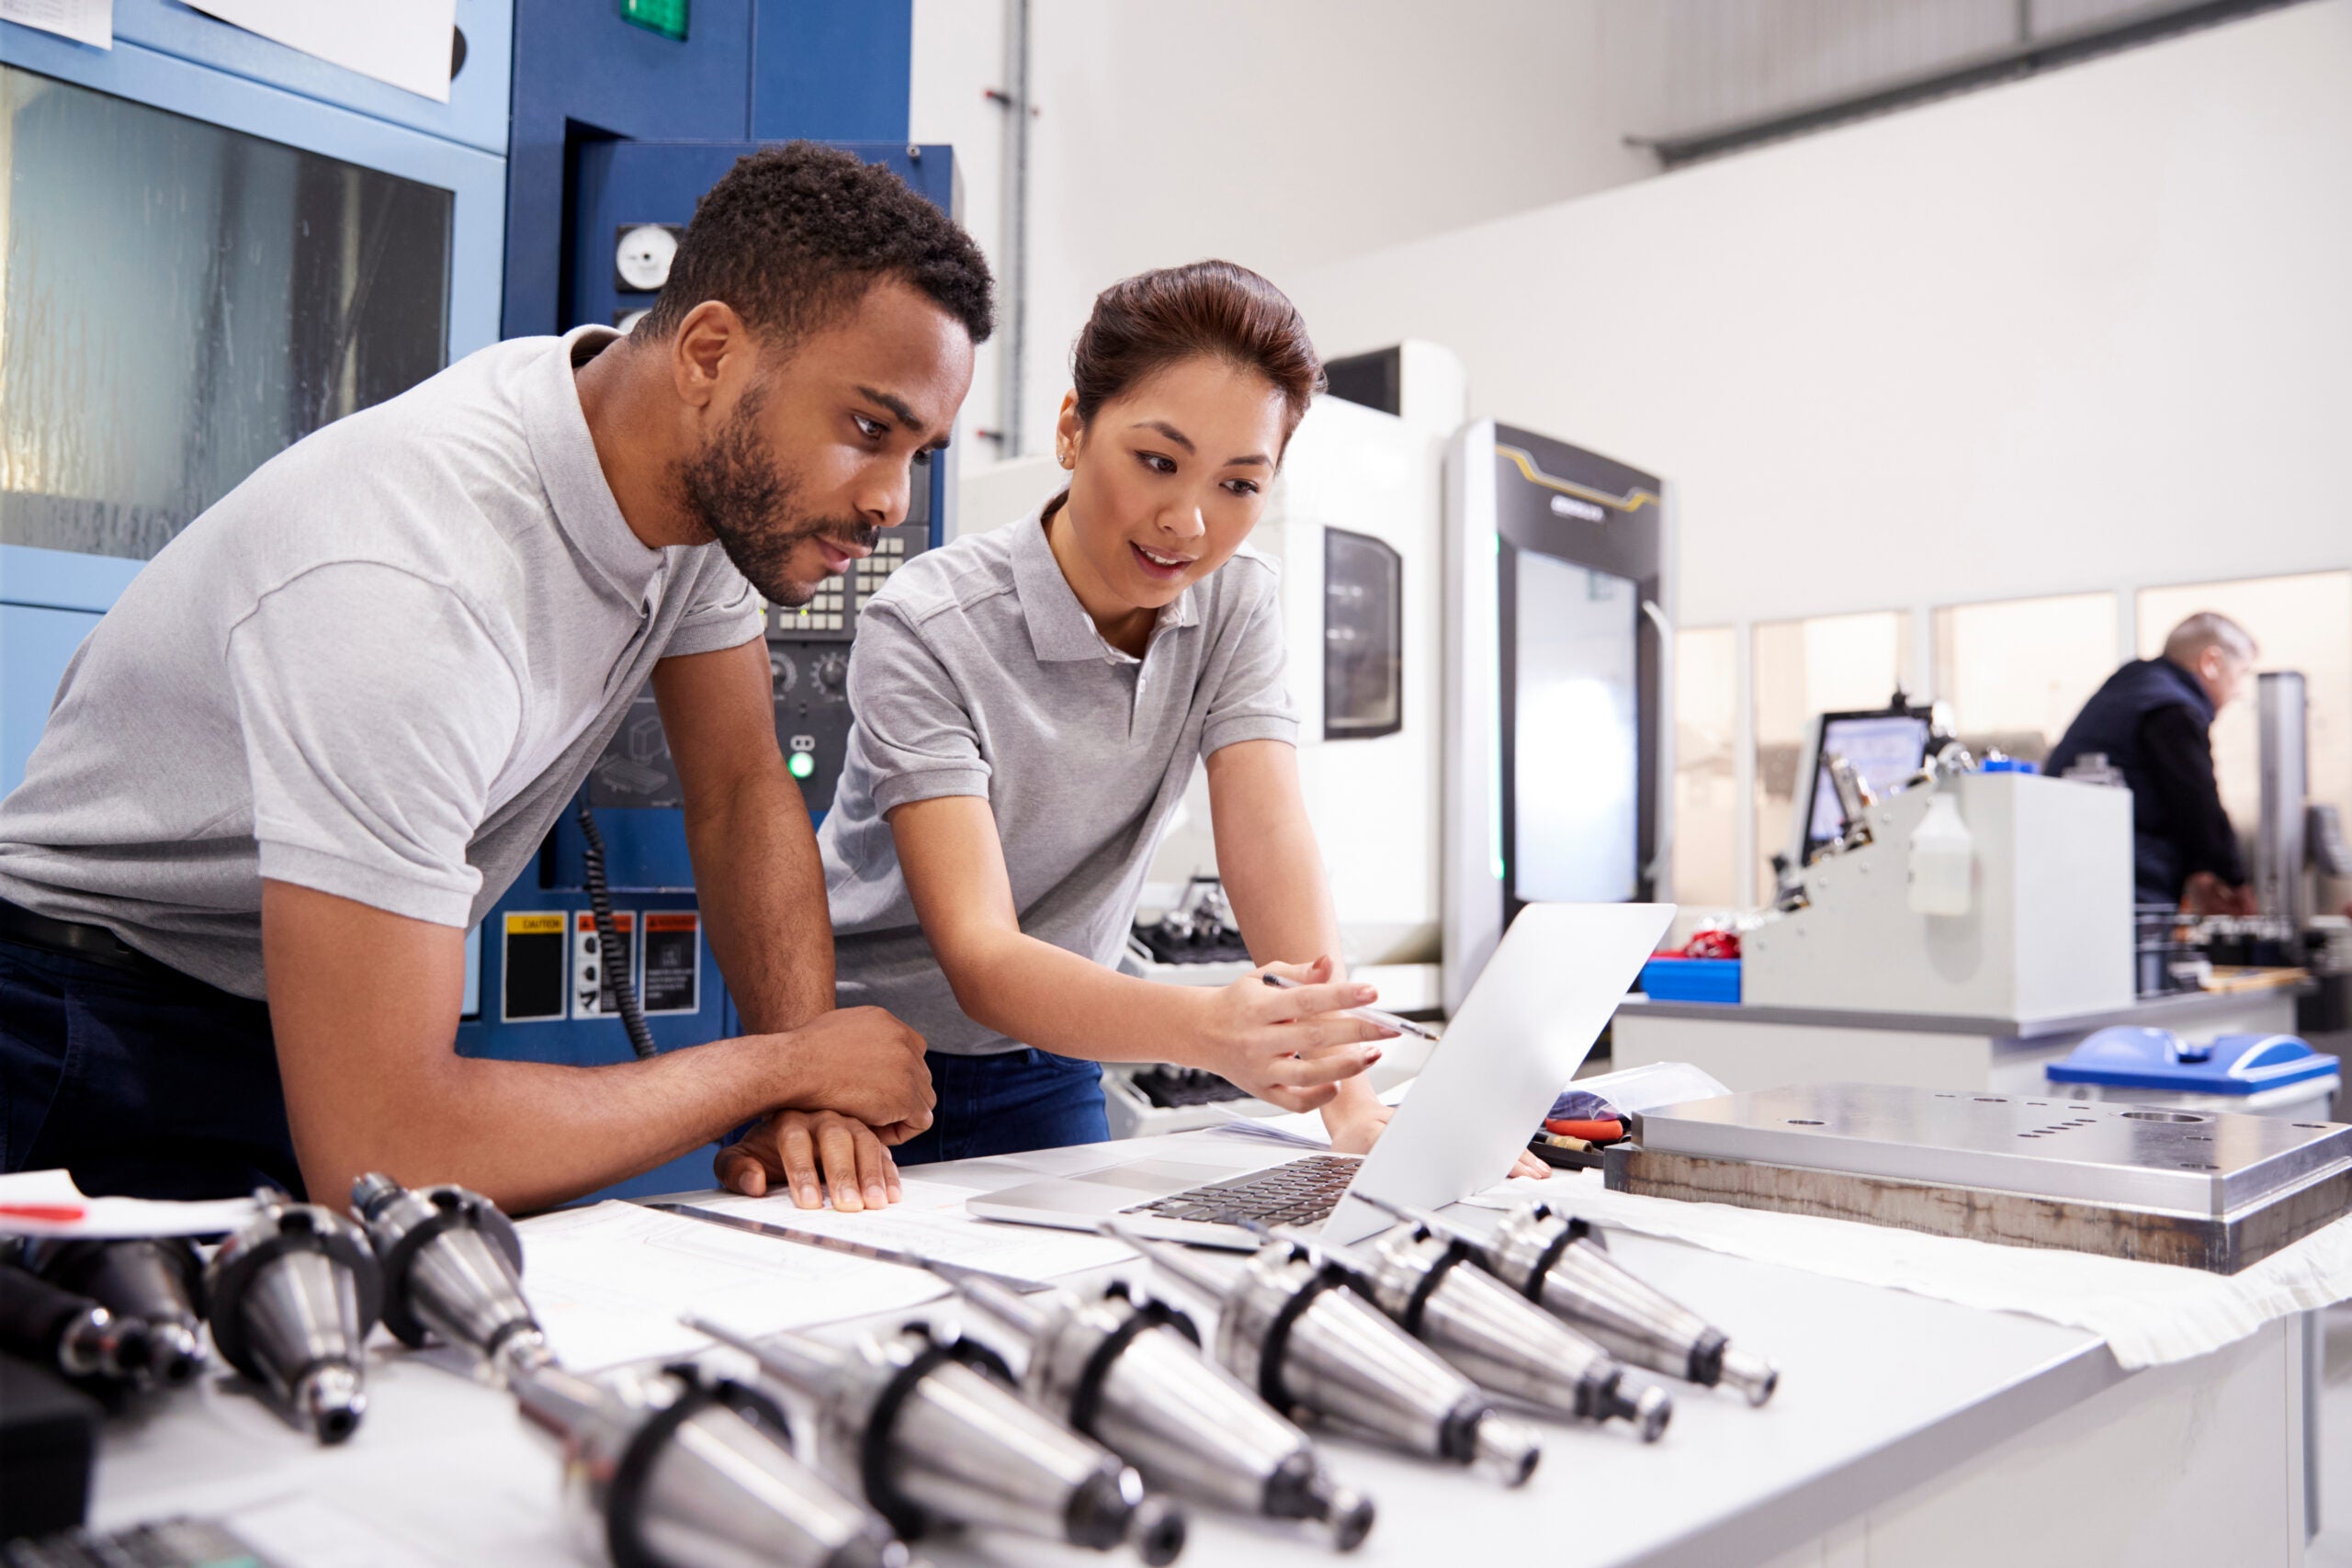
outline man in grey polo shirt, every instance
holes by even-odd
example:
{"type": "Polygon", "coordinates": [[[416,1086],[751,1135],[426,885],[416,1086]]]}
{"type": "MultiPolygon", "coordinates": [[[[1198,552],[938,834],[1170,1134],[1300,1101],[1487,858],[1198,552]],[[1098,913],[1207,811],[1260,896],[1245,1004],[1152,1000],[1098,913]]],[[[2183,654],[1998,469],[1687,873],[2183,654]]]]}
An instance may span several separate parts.
{"type": "Polygon", "coordinates": [[[904,1137],[930,1121],[922,1040],[879,1010],[833,1010],[831,953],[812,830],[774,739],[758,595],[795,604],[905,514],[913,456],[943,445],[990,319],[989,274],[967,235],[885,171],[802,142],[745,159],[702,200],[654,312],[626,340],[597,327],[485,349],[398,399],[331,425],[266,464],[162,551],[75,656],[25,780],[0,812],[0,1167],[67,1167],[89,1191],[200,1197],[270,1181],[338,1203],[359,1171],[469,1185],[512,1207],[542,1207],[648,1168],[768,1111],[822,1113],[805,1128],[843,1208],[888,1197],[870,1126],[904,1137]],[[688,839],[711,940],[750,1034],[688,1052],[590,1070],[456,1055],[463,936],[529,860],[650,675],[685,793],[688,839]]]}

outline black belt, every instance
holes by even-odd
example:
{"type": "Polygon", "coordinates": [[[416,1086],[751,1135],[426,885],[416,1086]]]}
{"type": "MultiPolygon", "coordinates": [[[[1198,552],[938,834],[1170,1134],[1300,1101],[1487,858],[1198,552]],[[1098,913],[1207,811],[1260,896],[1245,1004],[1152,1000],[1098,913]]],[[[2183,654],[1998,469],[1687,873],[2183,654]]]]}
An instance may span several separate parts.
{"type": "Polygon", "coordinates": [[[185,982],[188,976],[130,947],[107,928],[51,919],[0,898],[0,938],[6,939],[148,977],[185,982]]]}

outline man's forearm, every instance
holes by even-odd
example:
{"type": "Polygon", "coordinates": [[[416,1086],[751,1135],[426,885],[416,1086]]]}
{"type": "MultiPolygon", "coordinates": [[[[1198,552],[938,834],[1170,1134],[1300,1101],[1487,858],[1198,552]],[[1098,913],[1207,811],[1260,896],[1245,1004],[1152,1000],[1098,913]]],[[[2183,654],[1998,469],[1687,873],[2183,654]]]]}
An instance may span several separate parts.
{"type": "Polygon", "coordinates": [[[833,950],[820,858],[804,799],[778,762],[772,774],[755,773],[721,798],[686,812],[687,838],[702,908],[716,957],[747,1032],[781,1032],[797,1028],[835,1006],[833,950]]]}
{"type": "Polygon", "coordinates": [[[454,1182],[480,1191],[512,1213],[546,1208],[614,1183],[714,1142],[729,1130],[786,1102],[784,1049],[773,1039],[734,1038],[641,1060],[592,1067],[448,1056],[430,1073],[400,1085],[397,1100],[380,1096],[366,1115],[335,1117],[336,1126],[307,1139],[298,1118],[295,1148],[312,1198],[340,1208],[356,1176],[379,1169],[407,1183],[454,1182]]]}

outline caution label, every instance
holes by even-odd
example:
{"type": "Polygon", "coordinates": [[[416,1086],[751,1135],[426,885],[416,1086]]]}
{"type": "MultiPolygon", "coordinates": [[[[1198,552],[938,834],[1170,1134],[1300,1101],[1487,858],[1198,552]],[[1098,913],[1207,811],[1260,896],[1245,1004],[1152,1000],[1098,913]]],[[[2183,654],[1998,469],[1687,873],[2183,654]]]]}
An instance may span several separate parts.
{"type": "Polygon", "coordinates": [[[545,912],[509,912],[504,918],[502,959],[502,1019],[507,1022],[560,1020],[566,1016],[565,977],[566,919],[561,911],[545,912]]]}

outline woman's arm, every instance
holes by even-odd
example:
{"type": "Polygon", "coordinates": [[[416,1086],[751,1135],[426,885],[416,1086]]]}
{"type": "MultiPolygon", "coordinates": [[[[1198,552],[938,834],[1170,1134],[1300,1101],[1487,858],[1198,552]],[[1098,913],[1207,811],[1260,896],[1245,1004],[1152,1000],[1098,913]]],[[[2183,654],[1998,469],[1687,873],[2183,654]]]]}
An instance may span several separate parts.
{"type": "MultiPolygon", "coordinates": [[[[1326,960],[1330,981],[1345,981],[1337,920],[1320,853],[1302,799],[1295,746],[1277,740],[1250,740],[1226,746],[1209,754],[1206,765],[1217,866],[1228,901],[1254,962],[1310,965],[1326,960]]],[[[1351,1153],[1368,1149],[1387,1112],[1361,1077],[1348,1079],[1321,1109],[1335,1148],[1351,1153]]]]}
{"type": "Polygon", "coordinates": [[[1167,1061],[1215,1070],[1254,1095],[1292,1110],[1318,1109],[1377,1058],[1386,1030],[1337,1012],[1372,999],[1368,989],[1300,972],[1295,977],[1320,982],[1289,990],[1267,987],[1254,975],[1216,989],[1161,985],[1127,976],[1021,931],[993,814],[983,797],[956,795],[907,803],[888,812],[899,863],[921,923],[963,1012],[990,1029],[1047,1052],[1101,1061],[1167,1061]]]}
{"type": "MultiPolygon", "coordinates": [[[[1310,964],[1328,959],[1331,979],[1345,979],[1337,920],[1319,850],[1304,804],[1294,746],[1271,739],[1228,745],[1210,754],[1206,765],[1217,863],[1228,900],[1254,960],[1310,964]]],[[[1391,1115],[1362,1077],[1346,1080],[1321,1111],[1335,1150],[1367,1151],[1391,1115]]],[[[1548,1166],[1522,1152],[1511,1174],[1547,1177],[1548,1166]]]]}

